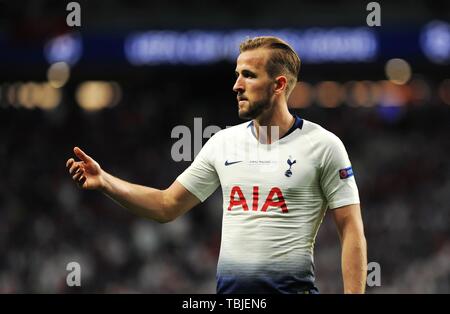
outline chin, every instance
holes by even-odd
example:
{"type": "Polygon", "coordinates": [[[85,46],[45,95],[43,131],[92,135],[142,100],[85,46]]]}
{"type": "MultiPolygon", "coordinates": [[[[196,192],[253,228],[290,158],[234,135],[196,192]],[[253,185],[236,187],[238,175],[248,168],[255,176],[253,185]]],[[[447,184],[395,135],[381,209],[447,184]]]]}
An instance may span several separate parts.
{"type": "Polygon", "coordinates": [[[238,115],[240,119],[253,119],[253,118],[249,112],[248,110],[243,110],[239,109],[238,111],[238,115]]]}
{"type": "Polygon", "coordinates": [[[245,120],[247,120],[251,119],[251,118],[244,115],[239,114],[239,118],[245,120]]]}
{"type": "Polygon", "coordinates": [[[244,119],[246,119],[246,115],[244,111],[243,113],[240,109],[238,112],[238,114],[239,118],[244,119]]]}
{"type": "Polygon", "coordinates": [[[244,119],[254,119],[258,117],[262,114],[267,110],[270,109],[270,102],[265,99],[260,101],[254,102],[248,102],[246,105],[239,108],[239,113],[238,111],[239,118],[244,119]]]}

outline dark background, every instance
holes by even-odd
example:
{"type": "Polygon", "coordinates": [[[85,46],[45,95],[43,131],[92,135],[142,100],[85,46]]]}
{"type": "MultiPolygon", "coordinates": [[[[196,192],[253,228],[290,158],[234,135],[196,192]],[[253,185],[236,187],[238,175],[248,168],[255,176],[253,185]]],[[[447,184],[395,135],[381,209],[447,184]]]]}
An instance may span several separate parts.
{"type": "MultiPolygon", "coordinates": [[[[202,126],[216,125],[221,128],[239,123],[232,86],[234,82],[234,63],[226,59],[204,64],[165,64],[134,66],[126,60],[123,50],[124,38],[133,31],[162,30],[185,32],[192,29],[226,31],[241,29],[298,29],[346,27],[366,27],[367,1],[238,1],[80,1],[82,27],[67,28],[65,6],[70,1],[0,1],[0,293],[138,292],[153,293],[214,293],[216,264],[220,245],[222,201],[219,189],[205,202],[174,222],[162,225],[133,216],[100,193],[78,189],[67,174],[65,163],[72,155],[72,146],[79,146],[98,161],[107,171],[126,180],[158,188],[166,188],[191,162],[175,162],[171,155],[172,145],[178,140],[170,137],[176,125],[186,125],[193,131],[194,117],[202,117],[202,126]],[[61,97],[54,109],[44,110],[20,92],[26,83],[45,84],[50,64],[43,49],[50,40],[64,34],[75,34],[83,39],[83,54],[71,67],[69,81],[55,92],[61,97]],[[76,95],[82,82],[93,81],[114,81],[120,90],[113,105],[97,111],[86,111],[80,107],[76,95]],[[72,261],[80,263],[82,271],[82,287],[72,288],[66,286],[66,264],[72,261]]],[[[382,27],[369,28],[378,35],[379,50],[375,59],[365,62],[303,62],[300,76],[303,86],[309,86],[311,101],[300,107],[297,98],[290,98],[291,110],[304,118],[317,123],[339,136],[345,144],[352,162],[360,194],[370,262],[378,262],[381,268],[381,287],[368,287],[368,293],[450,293],[450,211],[450,88],[448,59],[437,63],[424,54],[419,39],[424,26],[437,19],[449,27],[449,4],[445,1],[380,1],[382,27]],[[409,63],[413,74],[405,85],[396,85],[386,80],[385,65],[392,58],[402,58],[409,63]],[[371,89],[368,105],[359,106],[352,103],[351,88],[354,81],[367,81],[371,89]],[[323,81],[339,86],[339,98],[323,81]],[[339,99],[332,109],[323,104],[330,99],[339,99]]],[[[327,214],[317,237],[315,251],[317,285],[323,293],[342,293],[339,240],[331,217],[327,214]]],[[[441,45],[448,47],[447,36],[441,45]]]]}

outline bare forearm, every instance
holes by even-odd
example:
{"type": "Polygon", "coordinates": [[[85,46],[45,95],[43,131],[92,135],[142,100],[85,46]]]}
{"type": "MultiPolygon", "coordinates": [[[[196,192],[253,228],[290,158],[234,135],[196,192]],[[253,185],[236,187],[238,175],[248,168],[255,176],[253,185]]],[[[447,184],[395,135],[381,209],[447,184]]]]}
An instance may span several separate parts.
{"type": "Polygon", "coordinates": [[[74,153],[80,160],[76,161],[72,158],[68,159],[66,163],[66,167],[72,177],[79,187],[88,190],[99,190],[122,206],[128,209],[137,215],[160,222],[169,222],[201,202],[198,198],[184,187],[181,183],[176,180],[166,190],[161,190],[130,183],[115,177],[103,170],[97,162],[78,147],[74,147],[74,153]]]}
{"type": "Polygon", "coordinates": [[[349,233],[343,236],[342,243],[342,272],[344,284],[344,293],[364,293],[365,291],[367,272],[367,247],[365,238],[363,234],[349,232],[349,233]]]}
{"type": "Polygon", "coordinates": [[[146,218],[160,222],[167,222],[171,220],[170,216],[166,208],[164,197],[164,191],[148,187],[127,182],[111,175],[103,171],[102,175],[103,181],[101,191],[116,202],[130,211],[135,214],[146,218]]]}

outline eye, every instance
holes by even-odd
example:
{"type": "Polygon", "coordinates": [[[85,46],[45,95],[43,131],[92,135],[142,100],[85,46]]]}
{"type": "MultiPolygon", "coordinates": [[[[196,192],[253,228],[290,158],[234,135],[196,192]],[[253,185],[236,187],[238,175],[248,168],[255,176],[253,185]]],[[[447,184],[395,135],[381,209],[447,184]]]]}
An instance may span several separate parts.
{"type": "Polygon", "coordinates": [[[242,75],[246,78],[256,78],[255,72],[254,74],[253,72],[246,70],[245,69],[242,73],[242,75]]]}
{"type": "Polygon", "coordinates": [[[257,77],[255,73],[251,71],[247,70],[243,70],[241,73],[240,75],[240,73],[236,71],[235,74],[236,79],[241,75],[245,78],[255,78],[257,77]]]}

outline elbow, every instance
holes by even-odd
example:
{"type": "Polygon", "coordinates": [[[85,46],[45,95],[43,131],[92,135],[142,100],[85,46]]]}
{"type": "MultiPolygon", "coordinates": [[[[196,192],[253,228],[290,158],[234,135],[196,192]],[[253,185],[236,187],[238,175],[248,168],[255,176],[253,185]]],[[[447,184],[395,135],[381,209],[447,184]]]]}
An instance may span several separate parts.
{"type": "Polygon", "coordinates": [[[367,266],[367,242],[365,237],[364,234],[360,234],[356,237],[357,238],[352,240],[353,243],[352,244],[354,248],[358,253],[361,257],[361,258],[365,260],[365,266],[367,266]]]}
{"type": "Polygon", "coordinates": [[[151,219],[161,224],[165,224],[171,222],[176,219],[176,216],[172,215],[169,210],[164,210],[156,217],[152,217],[151,219]]]}
{"type": "Polygon", "coordinates": [[[362,250],[363,251],[367,251],[367,243],[366,238],[363,232],[359,232],[361,233],[356,234],[355,239],[351,240],[354,241],[358,249],[362,250]]]}
{"type": "Polygon", "coordinates": [[[180,207],[171,196],[168,192],[167,188],[166,190],[162,191],[162,197],[161,202],[162,206],[157,219],[153,219],[155,220],[159,223],[161,224],[165,224],[174,221],[180,214],[180,207]]]}
{"type": "Polygon", "coordinates": [[[172,207],[166,198],[163,198],[163,205],[161,209],[158,214],[158,218],[154,218],[154,220],[161,224],[165,224],[170,222],[176,219],[176,217],[173,212],[175,212],[170,208],[172,207]]]}
{"type": "Polygon", "coordinates": [[[166,224],[173,221],[174,220],[176,219],[173,217],[164,216],[162,217],[158,217],[157,219],[153,219],[157,222],[161,224],[166,224]]]}
{"type": "Polygon", "coordinates": [[[363,249],[366,250],[367,250],[367,243],[365,235],[364,230],[362,227],[361,230],[359,232],[359,240],[363,249]]]}
{"type": "Polygon", "coordinates": [[[362,245],[364,253],[367,255],[367,242],[365,237],[363,233],[362,238],[362,245]]]}
{"type": "Polygon", "coordinates": [[[341,243],[344,244],[344,243],[349,244],[358,249],[362,251],[367,251],[367,243],[363,228],[348,228],[350,229],[343,230],[342,233],[341,239],[341,243]]]}

